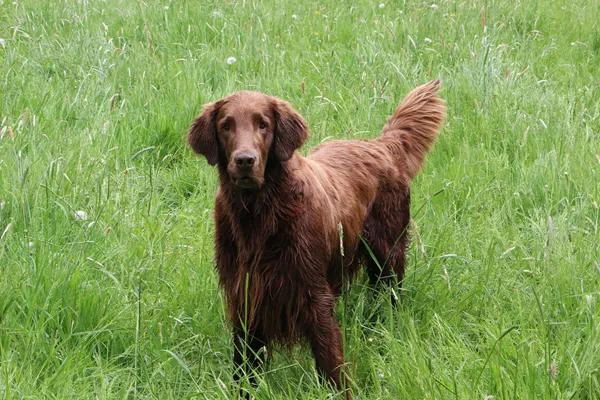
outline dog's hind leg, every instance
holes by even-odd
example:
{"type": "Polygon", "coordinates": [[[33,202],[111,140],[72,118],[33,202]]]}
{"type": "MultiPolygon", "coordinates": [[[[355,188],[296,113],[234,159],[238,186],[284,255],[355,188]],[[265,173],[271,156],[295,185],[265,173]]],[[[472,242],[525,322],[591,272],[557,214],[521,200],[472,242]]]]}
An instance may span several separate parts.
{"type": "MultiPolygon", "coordinates": [[[[406,191],[386,191],[381,193],[375,202],[365,223],[363,231],[363,255],[367,272],[372,286],[376,286],[381,283],[388,284],[393,290],[396,282],[399,290],[405,273],[406,251],[409,237],[408,228],[410,217],[410,192],[406,191]]],[[[395,304],[397,300],[397,294],[395,290],[392,294],[392,303],[395,304]]]]}

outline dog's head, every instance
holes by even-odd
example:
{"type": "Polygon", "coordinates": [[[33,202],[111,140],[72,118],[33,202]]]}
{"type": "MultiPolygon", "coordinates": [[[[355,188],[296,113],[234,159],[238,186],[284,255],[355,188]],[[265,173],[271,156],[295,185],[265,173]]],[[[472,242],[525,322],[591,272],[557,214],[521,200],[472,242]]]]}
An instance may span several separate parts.
{"type": "Polygon", "coordinates": [[[241,91],[232,94],[220,100],[205,105],[202,112],[193,123],[188,134],[188,142],[194,151],[204,156],[210,165],[221,164],[226,170],[233,184],[240,189],[255,190],[260,188],[264,182],[265,169],[269,158],[276,162],[284,162],[291,158],[295,150],[303,144],[308,135],[306,122],[289,104],[279,99],[256,92],[241,91]]]}

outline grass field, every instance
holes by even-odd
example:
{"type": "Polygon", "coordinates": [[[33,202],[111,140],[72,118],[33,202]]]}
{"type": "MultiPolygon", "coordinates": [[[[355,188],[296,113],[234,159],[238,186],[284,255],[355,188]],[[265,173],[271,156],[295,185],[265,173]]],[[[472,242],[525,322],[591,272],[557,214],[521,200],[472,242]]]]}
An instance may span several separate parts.
{"type": "MultiPolygon", "coordinates": [[[[394,310],[385,295],[374,297],[362,276],[338,306],[356,399],[600,399],[600,2],[596,0],[431,2],[347,1],[76,1],[0,0],[0,301],[0,399],[131,399],[232,398],[231,341],[213,263],[211,215],[217,174],[186,147],[183,135],[202,104],[241,88],[263,91],[289,100],[311,125],[311,139],[302,152],[328,138],[375,138],[387,117],[408,90],[438,76],[443,80],[449,115],[438,143],[412,187],[414,228],[403,300],[394,310]]],[[[255,394],[257,399],[323,399],[331,390],[319,385],[309,349],[300,347],[291,354],[279,351],[255,394]]]]}

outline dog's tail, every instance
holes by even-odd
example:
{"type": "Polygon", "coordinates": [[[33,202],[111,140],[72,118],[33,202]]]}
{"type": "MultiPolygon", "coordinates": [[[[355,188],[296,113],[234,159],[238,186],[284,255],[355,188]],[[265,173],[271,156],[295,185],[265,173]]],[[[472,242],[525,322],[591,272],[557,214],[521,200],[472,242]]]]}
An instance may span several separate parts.
{"type": "Polygon", "coordinates": [[[438,97],[437,93],[441,86],[440,80],[438,79],[418,87],[409,92],[395,111],[383,128],[382,134],[378,141],[384,142],[390,151],[396,155],[404,158],[405,166],[408,175],[411,179],[415,177],[419,171],[427,154],[435,142],[444,119],[446,109],[444,101],[438,97]]]}

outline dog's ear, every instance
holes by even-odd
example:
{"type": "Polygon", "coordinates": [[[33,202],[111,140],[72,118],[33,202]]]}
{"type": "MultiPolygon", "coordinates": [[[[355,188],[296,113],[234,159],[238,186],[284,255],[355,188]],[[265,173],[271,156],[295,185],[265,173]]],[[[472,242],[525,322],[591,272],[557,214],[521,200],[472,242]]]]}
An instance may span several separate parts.
{"type": "Polygon", "coordinates": [[[218,151],[217,134],[215,124],[217,113],[223,102],[221,100],[214,103],[210,103],[205,105],[202,112],[195,120],[188,132],[188,143],[195,152],[204,156],[210,165],[215,165],[218,161],[218,151]]]}
{"type": "Polygon", "coordinates": [[[286,102],[279,99],[273,98],[272,103],[276,122],[275,137],[273,147],[275,156],[282,162],[290,159],[296,149],[300,148],[306,140],[308,136],[308,131],[307,124],[303,118],[286,102]]]}

